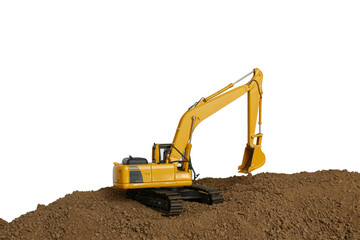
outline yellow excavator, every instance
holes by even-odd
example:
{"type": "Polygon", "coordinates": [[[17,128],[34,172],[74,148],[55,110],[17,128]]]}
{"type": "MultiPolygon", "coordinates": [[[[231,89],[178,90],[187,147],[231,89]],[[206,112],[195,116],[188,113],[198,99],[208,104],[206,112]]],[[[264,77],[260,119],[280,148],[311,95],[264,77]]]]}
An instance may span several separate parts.
{"type": "Polygon", "coordinates": [[[121,189],[126,189],[126,196],[130,198],[138,201],[152,208],[162,211],[169,216],[179,215],[182,211],[183,200],[196,201],[211,204],[215,204],[223,202],[223,197],[221,191],[212,187],[197,185],[193,183],[197,176],[192,166],[191,161],[190,154],[192,146],[191,141],[193,133],[198,124],[205,119],[246,93],[248,97],[248,132],[247,143],[242,162],[238,169],[239,173],[248,173],[264,165],[265,161],[265,156],[261,149],[262,136],[261,129],[262,94],[263,94],[262,88],[263,74],[257,67],[255,69],[241,78],[206,98],[202,98],[190,107],[183,115],[179,123],[172,143],[166,144],[154,144],[152,150],[152,162],[148,163],[147,159],[139,157],[134,157],[130,156],[122,160],[122,163],[115,162],[113,169],[113,187],[121,189]],[[251,80],[244,85],[233,88],[236,84],[252,74],[251,80]],[[259,133],[255,133],[257,119],[259,119],[259,133]]]}

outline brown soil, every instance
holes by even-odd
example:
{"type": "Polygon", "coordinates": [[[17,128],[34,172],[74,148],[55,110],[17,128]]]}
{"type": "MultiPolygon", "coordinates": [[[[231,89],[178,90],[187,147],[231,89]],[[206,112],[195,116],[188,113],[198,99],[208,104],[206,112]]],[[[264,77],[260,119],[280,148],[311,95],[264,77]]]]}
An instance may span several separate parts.
{"type": "Polygon", "coordinates": [[[9,223],[6,222],[6,221],[0,218],[0,230],[9,223]]]}
{"type": "Polygon", "coordinates": [[[10,223],[0,220],[0,239],[360,239],[360,173],[353,172],[331,170],[312,173],[303,172],[293,175],[264,173],[253,176],[232,177],[224,179],[202,179],[197,182],[219,188],[223,191],[225,202],[221,204],[211,206],[198,203],[185,202],[183,212],[180,216],[168,218],[160,213],[124,197],[124,192],[110,187],[90,192],[74,192],[46,206],[40,204],[36,210],[21,216],[10,223]]]}

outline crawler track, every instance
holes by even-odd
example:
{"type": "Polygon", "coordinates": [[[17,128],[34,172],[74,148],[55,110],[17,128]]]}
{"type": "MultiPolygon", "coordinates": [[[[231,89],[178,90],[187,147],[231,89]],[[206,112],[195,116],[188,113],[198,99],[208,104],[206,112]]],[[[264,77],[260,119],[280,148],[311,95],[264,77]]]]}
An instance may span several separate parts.
{"type": "Polygon", "coordinates": [[[160,188],[138,189],[132,189],[126,191],[126,196],[156,210],[162,211],[167,216],[175,216],[181,214],[183,206],[183,200],[194,201],[209,204],[209,205],[221,203],[224,201],[222,194],[219,190],[208,186],[194,185],[180,188],[160,188]]]}
{"type": "Polygon", "coordinates": [[[160,211],[164,212],[166,216],[174,216],[179,215],[182,211],[183,205],[183,201],[180,195],[176,192],[170,190],[164,189],[136,189],[132,190],[127,190],[126,195],[130,198],[135,200],[147,206],[160,211]]]}
{"type": "Polygon", "coordinates": [[[202,201],[200,201],[210,205],[215,204],[221,203],[224,201],[223,196],[220,190],[217,189],[212,187],[201,185],[190,185],[192,186],[184,187],[186,189],[190,189],[197,192],[201,193],[203,196],[202,201]]]}

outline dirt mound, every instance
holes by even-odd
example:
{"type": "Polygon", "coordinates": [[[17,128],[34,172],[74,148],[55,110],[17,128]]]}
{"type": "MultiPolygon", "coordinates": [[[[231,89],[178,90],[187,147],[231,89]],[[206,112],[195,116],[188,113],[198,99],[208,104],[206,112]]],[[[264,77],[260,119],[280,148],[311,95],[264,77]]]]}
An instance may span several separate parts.
{"type": "Polygon", "coordinates": [[[8,224],[7,221],[4,220],[0,218],[0,229],[1,229],[8,224]]]}
{"type": "Polygon", "coordinates": [[[125,198],[124,191],[111,188],[104,188],[97,191],[85,192],[74,192],[46,206],[38,205],[37,210],[21,216],[10,223],[0,220],[0,239],[220,239],[360,239],[360,173],[330,170],[311,173],[305,172],[291,175],[264,173],[253,176],[232,177],[224,179],[201,179],[196,183],[209,185],[221,189],[225,199],[224,203],[210,206],[198,203],[185,202],[183,212],[180,216],[168,218],[157,212],[131,200],[125,198]]]}

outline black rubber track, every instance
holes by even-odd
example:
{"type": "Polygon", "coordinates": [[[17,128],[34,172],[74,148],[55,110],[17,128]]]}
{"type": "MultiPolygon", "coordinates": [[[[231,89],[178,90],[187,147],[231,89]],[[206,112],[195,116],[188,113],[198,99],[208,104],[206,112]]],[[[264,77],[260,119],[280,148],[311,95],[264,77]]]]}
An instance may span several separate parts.
{"type": "Polygon", "coordinates": [[[190,191],[194,192],[194,198],[188,198],[187,196],[186,200],[199,202],[209,204],[209,205],[221,203],[224,201],[221,191],[217,189],[208,186],[196,185],[192,185],[184,187],[180,188],[159,188],[137,189],[131,189],[126,191],[126,196],[156,210],[162,211],[166,216],[175,216],[181,214],[183,206],[183,200],[185,199],[181,195],[182,191],[190,191]]]}
{"type": "Polygon", "coordinates": [[[201,185],[191,185],[183,188],[190,189],[191,189],[195,191],[203,193],[204,197],[201,202],[203,202],[210,205],[215,204],[221,203],[224,201],[223,196],[221,191],[215,188],[207,186],[201,185]]]}
{"type": "Polygon", "coordinates": [[[174,216],[179,215],[182,211],[183,205],[183,201],[180,195],[176,192],[170,190],[162,189],[136,189],[132,190],[127,190],[126,195],[128,197],[156,210],[162,211],[167,216],[174,216]]]}

